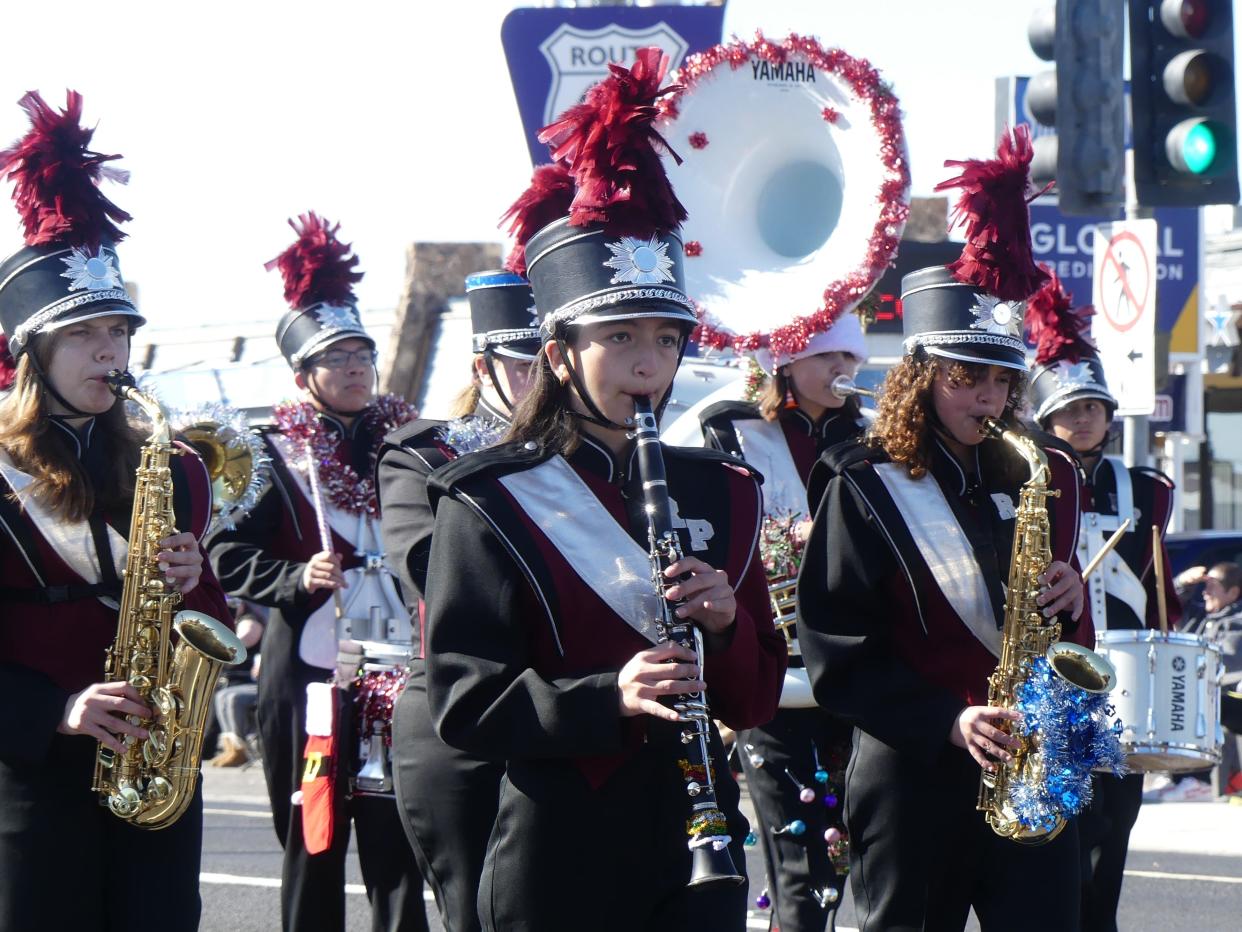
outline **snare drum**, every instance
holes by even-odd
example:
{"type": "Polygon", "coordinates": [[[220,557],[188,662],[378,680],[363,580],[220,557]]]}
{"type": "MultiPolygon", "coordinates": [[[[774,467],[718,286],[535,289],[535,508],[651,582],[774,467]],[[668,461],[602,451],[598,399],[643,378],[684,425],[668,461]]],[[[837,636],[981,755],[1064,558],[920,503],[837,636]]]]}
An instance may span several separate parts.
{"type": "Polygon", "coordinates": [[[395,704],[408,679],[408,668],[404,665],[376,662],[365,662],[359,676],[355,679],[351,693],[357,742],[357,764],[350,778],[350,788],[354,795],[394,798],[391,758],[392,717],[395,704]]]}
{"type": "Polygon", "coordinates": [[[1163,634],[1156,630],[1110,630],[1098,633],[1096,650],[1116,667],[1118,685],[1109,696],[1124,727],[1120,740],[1130,768],[1136,772],[1201,770],[1220,762],[1223,735],[1220,724],[1220,675],[1219,650],[1201,637],[1184,633],[1163,634]]]}

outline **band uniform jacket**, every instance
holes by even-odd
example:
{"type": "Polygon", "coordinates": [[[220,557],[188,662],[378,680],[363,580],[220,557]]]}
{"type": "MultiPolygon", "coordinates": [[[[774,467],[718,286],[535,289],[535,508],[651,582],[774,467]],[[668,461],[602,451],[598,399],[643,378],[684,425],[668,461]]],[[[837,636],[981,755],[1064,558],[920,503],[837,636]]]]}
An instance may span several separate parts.
{"type": "MultiPolygon", "coordinates": [[[[985,440],[975,448],[979,481],[977,486],[937,438],[930,468],[921,480],[899,480],[907,473],[879,450],[860,443],[832,448],[817,465],[810,484],[824,490],[805,553],[798,585],[798,632],[818,703],[889,746],[931,757],[946,745],[951,725],[965,706],[988,704],[988,677],[996,668],[1019,489],[1030,476],[1026,463],[1002,440],[985,440]],[[918,523],[909,521],[883,477],[886,470],[907,493],[913,492],[918,523]],[[929,510],[937,497],[949,507],[934,513],[929,510]],[[945,540],[958,541],[957,550],[945,549],[945,540]]],[[[1049,446],[1050,487],[1061,490],[1061,496],[1048,499],[1052,556],[1075,567],[1081,485],[1076,463],[1062,448],[1049,446]]],[[[1062,638],[1092,647],[1095,643],[1088,609],[1075,622],[1061,613],[1062,638]]]]}
{"type": "MultiPolygon", "coordinates": [[[[314,506],[292,473],[278,442],[278,431],[263,431],[264,446],[271,460],[270,476],[251,511],[237,522],[236,527],[215,532],[208,540],[209,555],[226,593],[269,608],[262,644],[262,671],[259,677],[258,723],[265,751],[265,769],[272,783],[268,788],[274,805],[274,826],[282,844],[288,834],[289,805],[285,802],[300,784],[305,728],[306,685],[327,679],[333,671],[306,663],[299,654],[300,637],[307,620],[333,597],[331,590],[321,589],[311,594],[302,585],[303,566],[322,549],[314,506]]],[[[365,471],[375,439],[364,428],[364,418],[358,418],[348,430],[332,416],[320,414],[323,423],[338,435],[337,454],[341,462],[365,471]]],[[[362,565],[353,545],[332,528],[332,550],[340,556],[344,571],[362,565]]]]}
{"type": "MultiPolygon", "coordinates": [[[[1125,517],[1131,518],[1131,527],[1087,581],[1087,593],[1096,630],[1159,628],[1159,610],[1151,527],[1159,527],[1162,541],[1173,513],[1173,482],[1160,471],[1146,467],[1127,468],[1118,457],[1101,456],[1086,478],[1081,534],[1079,541],[1079,562],[1085,566],[1125,517]]],[[[1169,630],[1177,629],[1183,612],[1174,584],[1167,551],[1162,553],[1163,578],[1169,630]]]]}
{"type": "MultiPolygon", "coordinates": [[[[616,923],[657,887],[684,891],[689,865],[685,826],[690,807],[677,761],[682,755],[679,726],[647,715],[621,716],[617,673],[634,655],[654,645],[625,607],[627,591],[651,599],[646,520],[635,456],[619,466],[607,450],[585,437],[567,461],[531,443],[510,443],[463,457],[433,473],[428,485],[436,518],[428,578],[427,669],[429,702],[437,730],[445,741],[468,752],[508,762],[478,902],[492,904],[484,928],[552,928],[530,919],[530,900],[545,897],[584,928],[616,923]],[[632,857],[637,845],[659,882],[629,899],[612,870],[632,857]]],[[[717,452],[664,447],[675,526],[685,553],[726,572],[736,591],[736,622],[723,636],[706,636],[705,678],[713,717],[736,729],[768,721],[775,711],[786,664],[785,640],[774,630],[756,541],[761,517],[759,478],[742,463],[717,452]]],[[[713,726],[710,734],[718,796],[736,845],[747,829],[737,807],[738,793],[713,726]]]]}

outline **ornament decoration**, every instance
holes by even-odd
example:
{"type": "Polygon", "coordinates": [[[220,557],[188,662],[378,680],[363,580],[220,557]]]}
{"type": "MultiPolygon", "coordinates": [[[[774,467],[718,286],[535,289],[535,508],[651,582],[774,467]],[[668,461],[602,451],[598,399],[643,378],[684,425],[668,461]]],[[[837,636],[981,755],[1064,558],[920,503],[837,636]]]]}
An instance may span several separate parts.
{"type": "Polygon", "coordinates": [[[768,910],[771,906],[771,900],[766,887],[757,898],[756,896],[755,903],[756,907],[762,910],[768,910]]]}
{"type": "Polygon", "coordinates": [[[489,417],[472,415],[451,420],[437,430],[437,435],[440,441],[452,449],[456,454],[461,455],[492,447],[501,441],[507,430],[507,425],[489,417]]]}
{"type": "Polygon", "coordinates": [[[285,402],[276,406],[273,412],[286,462],[299,471],[306,470],[306,451],[308,447],[317,466],[318,478],[325,497],[332,506],[351,515],[365,514],[372,518],[379,518],[379,509],[374,480],[375,463],[385,435],[417,417],[417,409],[397,395],[386,393],[364,408],[361,415],[364,427],[374,439],[363,476],[353,467],[342,462],[338,454],[338,435],[326,426],[317,409],[308,401],[285,402]]]}
{"type": "Polygon", "coordinates": [[[772,830],[772,835],[777,836],[788,834],[798,838],[807,832],[807,825],[803,820],[795,819],[783,826],[772,830]]]}
{"type": "Polygon", "coordinates": [[[749,762],[752,768],[759,769],[765,765],[766,761],[763,755],[756,751],[752,744],[745,744],[745,750],[747,753],[749,762]]]}
{"type": "Polygon", "coordinates": [[[1039,741],[1045,765],[1041,774],[1032,779],[1022,776],[1014,780],[1013,797],[1017,816],[1023,827],[1050,829],[1060,820],[1077,815],[1092,799],[1092,771],[1101,770],[1121,776],[1128,772],[1120,743],[1121,721],[1107,722],[1115,714],[1106,694],[1089,693],[1056,676],[1046,658],[1040,656],[1031,665],[1030,674],[1017,691],[1017,710],[1024,716],[1018,726],[1021,734],[1031,741],[1039,741]]]}
{"type": "Polygon", "coordinates": [[[389,670],[364,671],[354,679],[354,706],[359,736],[370,736],[377,733],[382,734],[385,746],[392,747],[391,725],[394,706],[405,687],[409,674],[405,667],[389,670]]]}
{"type": "Polygon", "coordinates": [[[837,110],[830,106],[825,106],[822,111],[822,114],[825,121],[831,124],[836,124],[840,118],[840,114],[837,110]]]}
{"type": "Polygon", "coordinates": [[[692,148],[696,150],[701,150],[707,147],[709,143],[707,135],[701,131],[697,131],[689,135],[689,143],[692,148]]]}
{"type": "Polygon", "coordinates": [[[754,847],[758,842],[758,836],[753,830],[748,832],[744,840],[744,846],[749,847],[754,847]]]}
{"type": "MultiPolygon", "coordinates": [[[[814,38],[793,34],[780,41],[769,40],[759,31],[752,41],[735,40],[689,57],[673,78],[689,93],[701,82],[711,79],[717,69],[739,70],[755,59],[776,66],[795,58],[806,62],[818,73],[834,75],[868,113],[878,140],[877,160],[883,170],[883,179],[876,192],[876,221],[865,234],[865,246],[857,263],[823,288],[818,307],[796,310],[791,321],[766,332],[739,333],[725,328],[709,306],[704,308],[702,322],[692,338],[702,346],[722,350],[730,347],[743,354],[768,346],[775,357],[794,355],[805,348],[812,335],[830,328],[840,314],[848,312],[869,292],[895,258],[902,230],[909,213],[910,174],[899,102],[870,62],[834,48],[825,48],[814,38]]],[[[660,101],[666,119],[675,120],[679,114],[677,95],[660,101]]]]}
{"type": "Polygon", "coordinates": [[[837,903],[840,895],[838,889],[831,887],[827,887],[822,889],[812,889],[812,896],[823,909],[828,909],[837,903]]]}
{"type": "Polygon", "coordinates": [[[697,240],[690,240],[684,244],[683,251],[684,255],[689,258],[693,258],[701,256],[703,252],[702,244],[697,240]]]}
{"type": "Polygon", "coordinates": [[[809,804],[815,801],[816,795],[814,790],[799,781],[789,768],[784,768],[784,773],[799,790],[799,798],[802,803],[809,804]]]}

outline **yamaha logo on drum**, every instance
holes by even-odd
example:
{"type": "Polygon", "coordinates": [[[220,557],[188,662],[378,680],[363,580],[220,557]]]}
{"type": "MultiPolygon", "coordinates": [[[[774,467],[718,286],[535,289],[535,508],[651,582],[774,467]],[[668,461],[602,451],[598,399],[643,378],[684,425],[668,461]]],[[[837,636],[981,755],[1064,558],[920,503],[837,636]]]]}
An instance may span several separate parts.
{"type": "Polygon", "coordinates": [[[783,63],[771,63],[764,60],[751,61],[753,79],[757,81],[816,83],[815,66],[803,61],[787,61],[783,63]]]}
{"type": "Polygon", "coordinates": [[[1184,672],[1186,664],[1184,658],[1180,656],[1175,656],[1172,661],[1172,666],[1175,672],[1184,672]]]}

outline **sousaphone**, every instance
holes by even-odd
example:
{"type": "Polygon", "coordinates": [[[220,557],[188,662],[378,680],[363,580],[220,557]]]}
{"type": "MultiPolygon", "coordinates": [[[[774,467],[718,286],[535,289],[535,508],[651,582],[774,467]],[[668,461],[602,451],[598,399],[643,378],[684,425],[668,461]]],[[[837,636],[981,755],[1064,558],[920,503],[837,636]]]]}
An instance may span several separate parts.
{"type": "Polygon", "coordinates": [[[669,178],[690,215],[683,228],[687,290],[703,309],[699,343],[746,352],[767,346],[781,354],[803,350],[809,338],[855,307],[865,297],[894,258],[908,212],[910,179],[898,102],[870,63],[796,34],[774,42],[758,36],[751,42],[734,41],[691,57],[671,80],[686,89],[667,103],[658,129],[684,162],[666,159],[669,178]]]}

